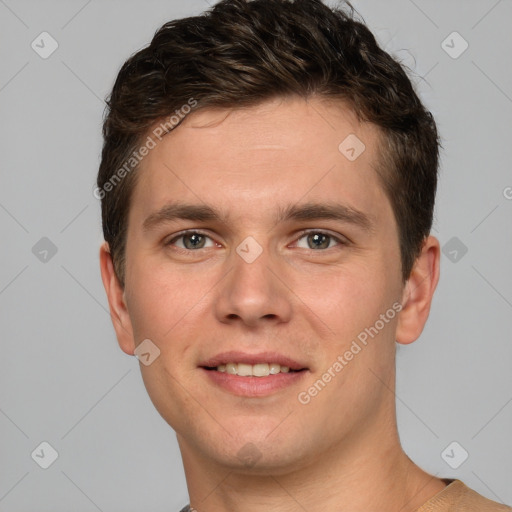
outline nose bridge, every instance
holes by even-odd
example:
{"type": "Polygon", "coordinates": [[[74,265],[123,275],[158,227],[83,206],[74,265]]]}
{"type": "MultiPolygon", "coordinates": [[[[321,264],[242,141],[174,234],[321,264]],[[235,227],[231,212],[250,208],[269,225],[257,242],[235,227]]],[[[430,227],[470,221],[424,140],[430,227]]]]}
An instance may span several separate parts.
{"type": "Polygon", "coordinates": [[[269,250],[268,244],[262,245],[254,237],[250,236],[242,241],[231,254],[229,262],[231,270],[219,288],[216,304],[216,315],[221,322],[238,320],[253,326],[259,322],[272,319],[276,321],[288,321],[291,313],[291,306],[286,289],[275,275],[278,270],[278,263],[269,250]]]}

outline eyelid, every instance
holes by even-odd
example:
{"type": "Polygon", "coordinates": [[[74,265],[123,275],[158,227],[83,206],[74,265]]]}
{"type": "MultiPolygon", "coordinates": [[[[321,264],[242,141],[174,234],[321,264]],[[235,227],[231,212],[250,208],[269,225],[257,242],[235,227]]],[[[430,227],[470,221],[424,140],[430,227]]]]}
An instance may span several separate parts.
{"type": "Polygon", "coordinates": [[[216,240],[214,240],[212,236],[207,233],[207,232],[200,229],[187,229],[189,230],[184,230],[177,233],[172,234],[170,239],[166,241],[164,241],[164,245],[170,245],[177,240],[187,235],[188,234],[198,234],[208,238],[212,240],[213,242],[218,243],[216,240]]]}

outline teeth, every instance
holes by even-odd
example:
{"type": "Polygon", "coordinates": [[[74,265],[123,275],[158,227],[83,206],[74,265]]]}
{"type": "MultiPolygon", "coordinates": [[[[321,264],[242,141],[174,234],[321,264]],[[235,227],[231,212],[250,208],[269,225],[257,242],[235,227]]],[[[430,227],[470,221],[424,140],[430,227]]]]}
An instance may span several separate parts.
{"type": "Polygon", "coordinates": [[[237,375],[244,376],[252,376],[252,365],[239,363],[238,366],[237,371],[237,375]]]}
{"type": "Polygon", "coordinates": [[[252,375],[257,377],[261,377],[268,376],[270,372],[269,369],[269,365],[264,363],[262,364],[258,364],[252,365],[252,375]]]}
{"type": "Polygon", "coordinates": [[[269,365],[269,373],[272,374],[276,374],[280,372],[281,368],[282,367],[278,364],[274,363],[269,365]]]}
{"type": "Polygon", "coordinates": [[[291,369],[286,366],[282,366],[276,363],[261,363],[253,365],[242,363],[228,363],[226,364],[220,365],[215,369],[220,372],[225,372],[229,374],[243,376],[263,377],[280,373],[288,373],[291,369]]]}
{"type": "MultiPolygon", "coordinates": [[[[229,363],[225,365],[226,367],[226,372],[229,374],[237,375],[237,365],[233,363],[229,363]]],[[[221,367],[217,367],[218,370],[221,367]]]]}

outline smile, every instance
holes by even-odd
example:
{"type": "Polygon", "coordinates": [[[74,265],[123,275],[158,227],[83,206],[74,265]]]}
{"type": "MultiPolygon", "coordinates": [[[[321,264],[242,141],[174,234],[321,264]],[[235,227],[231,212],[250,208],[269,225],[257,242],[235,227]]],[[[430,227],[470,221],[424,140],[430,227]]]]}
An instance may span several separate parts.
{"type": "Polygon", "coordinates": [[[216,387],[235,395],[247,397],[264,397],[298,384],[310,371],[304,361],[299,361],[283,354],[271,351],[267,351],[256,354],[245,353],[240,351],[227,351],[200,362],[199,368],[208,380],[208,382],[216,387]]]}

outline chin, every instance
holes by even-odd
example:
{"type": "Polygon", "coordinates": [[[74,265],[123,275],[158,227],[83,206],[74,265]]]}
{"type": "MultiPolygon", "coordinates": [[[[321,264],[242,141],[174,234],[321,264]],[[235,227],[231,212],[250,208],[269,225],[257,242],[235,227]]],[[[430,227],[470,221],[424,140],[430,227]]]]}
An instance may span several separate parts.
{"type": "Polygon", "coordinates": [[[261,430],[252,428],[248,431],[239,430],[237,435],[232,437],[227,433],[216,441],[210,438],[210,442],[202,447],[208,458],[232,471],[243,474],[262,475],[275,474],[273,475],[285,474],[297,469],[303,460],[304,466],[309,457],[306,448],[301,441],[300,436],[294,436],[289,429],[284,431],[278,436],[272,428],[261,430]]]}

